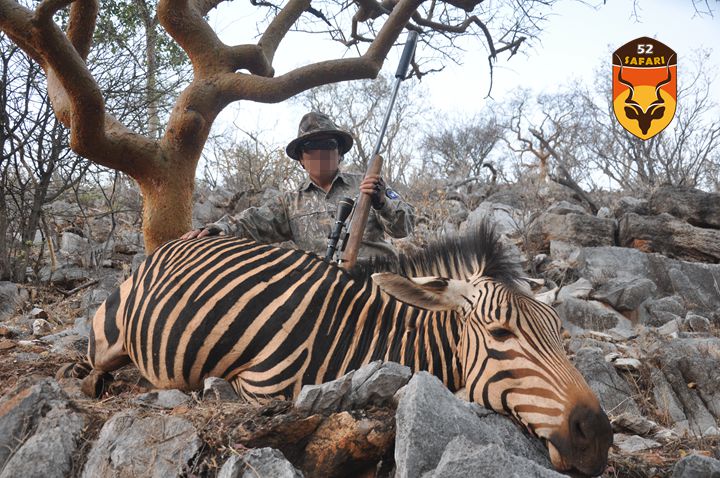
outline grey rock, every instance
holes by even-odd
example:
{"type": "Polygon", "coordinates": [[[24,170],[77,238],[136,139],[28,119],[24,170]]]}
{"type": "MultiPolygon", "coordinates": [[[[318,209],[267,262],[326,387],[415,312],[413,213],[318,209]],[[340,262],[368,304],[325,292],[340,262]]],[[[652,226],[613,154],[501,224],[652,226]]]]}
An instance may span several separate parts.
{"type": "Polygon", "coordinates": [[[379,362],[373,362],[381,365],[375,370],[369,365],[358,370],[353,374],[351,384],[352,389],[349,398],[350,403],[348,408],[362,408],[369,404],[378,405],[390,403],[394,395],[399,389],[407,384],[411,377],[412,373],[409,367],[392,362],[383,363],[379,362]],[[369,375],[367,371],[373,371],[369,375]]]}
{"type": "Polygon", "coordinates": [[[185,476],[188,465],[199,452],[203,444],[192,424],[183,418],[172,416],[151,416],[143,418],[134,411],[119,412],[106,422],[91,450],[82,474],[83,478],[141,476],[156,478],[185,476]]]}
{"type": "Polygon", "coordinates": [[[614,216],[611,210],[607,207],[603,206],[598,211],[596,215],[601,218],[613,218],[614,216]]]}
{"type": "Polygon", "coordinates": [[[63,263],[54,269],[50,265],[43,266],[39,272],[39,279],[43,282],[47,282],[57,286],[72,287],[79,283],[87,281],[90,277],[90,271],[83,267],[69,263],[63,263]]]}
{"type": "Polygon", "coordinates": [[[621,311],[634,311],[645,301],[653,296],[657,288],[656,284],[650,280],[645,278],[635,278],[629,281],[618,279],[612,279],[591,294],[592,298],[611,305],[615,309],[621,311]]]}
{"type": "Polygon", "coordinates": [[[529,243],[536,251],[548,251],[551,240],[558,240],[584,246],[609,246],[615,244],[615,221],[610,219],[604,219],[589,215],[572,213],[563,215],[544,213],[529,225],[527,235],[529,243]]]}
{"type": "Polygon", "coordinates": [[[607,305],[597,301],[590,301],[579,299],[572,297],[565,297],[563,301],[555,307],[564,325],[572,324],[583,329],[599,331],[606,331],[618,326],[627,319],[607,305]]]}
{"type": "Polygon", "coordinates": [[[160,390],[144,393],[137,396],[133,401],[141,405],[154,408],[167,409],[172,409],[178,406],[187,404],[191,402],[191,397],[179,390],[175,389],[171,389],[169,390],[160,390]]]}
{"type": "Polygon", "coordinates": [[[513,478],[561,478],[565,476],[525,458],[512,455],[498,444],[478,445],[463,436],[459,436],[451,441],[446,448],[436,468],[431,476],[441,478],[465,478],[469,477],[488,478],[504,477],[513,478]]]}
{"type": "Polygon", "coordinates": [[[238,400],[238,396],[230,383],[223,379],[218,377],[209,377],[204,380],[203,395],[203,400],[234,401],[238,400]]]}
{"type": "MultiPolygon", "coordinates": [[[[715,433],[718,428],[718,419],[720,419],[720,339],[713,337],[707,338],[678,338],[666,341],[656,348],[651,358],[658,367],[655,373],[663,375],[668,385],[664,387],[659,377],[652,376],[653,381],[661,384],[662,401],[656,399],[659,407],[669,402],[672,419],[682,419],[683,414],[687,419],[689,431],[698,436],[715,433]],[[677,408],[683,411],[678,413],[677,408]]],[[[681,420],[678,430],[683,425],[681,420]]]]}
{"type": "Polygon", "coordinates": [[[50,342],[52,343],[51,352],[65,354],[77,354],[82,355],[88,352],[88,337],[86,336],[78,335],[73,333],[64,336],[58,337],[59,334],[43,337],[43,341],[50,342]],[[48,338],[52,338],[52,340],[48,340],[48,338]]]}
{"type": "Polygon", "coordinates": [[[676,432],[683,434],[689,430],[689,421],[684,412],[684,407],[674,392],[672,387],[665,377],[662,371],[655,369],[651,372],[651,381],[653,385],[653,397],[659,413],[667,417],[674,423],[673,428],[676,432]]]}
{"type": "Polygon", "coordinates": [[[564,215],[573,213],[578,214],[587,214],[587,210],[580,205],[571,203],[567,201],[563,200],[553,204],[548,208],[546,212],[551,214],[564,215]]]}
{"type": "Polygon", "coordinates": [[[336,412],[341,410],[343,405],[348,402],[350,392],[352,388],[352,377],[355,371],[352,371],[347,374],[333,381],[318,385],[307,385],[303,386],[295,402],[295,406],[298,410],[311,414],[327,414],[336,412]]]}
{"type": "Polygon", "coordinates": [[[680,330],[681,318],[668,313],[661,313],[670,317],[668,321],[661,326],[656,329],[658,334],[665,336],[673,337],[673,338],[677,337],[680,330]]]}
{"type": "Polygon", "coordinates": [[[640,312],[640,320],[643,324],[655,327],[661,326],[672,320],[677,320],[686,315],[685,308],[680,298],[672,296],[670,297],[665,297],[645,303],[640,312]]]}
{"type": "Polygon", "coordinates": [[[720,194],[706,192],[696,189],[683,187],[665,186],[654,191],[648,201],[648,206],[652,214],[667,213],[697,227],[706,228],[720,229],[720,194]]]}
{"type": "Polygon", "coordinates": [[[34,319],[40,318],[43,319],[47,319],[48,315],[46,311],[41,308],[35,307],[30,311],[29,316],[34,319]]]}
{"type": "Polygon", "coordinates": [[[720,230],[699,228],[664,213],[656,216],[642,216],[632,213],[628,213],[619,220],[618,233],[618,241],[620,246],[634,247],[646,252],[657,252],[670,257],[690,261],[717,263],[720,262],[720,230]]]}
{"type": "Polygon", "coordinates": [[[582,247],[571,243],[559,240],[550,240],[550,257],[555,261],[559,261],[565,263],[571,267],[577,267],[581,260],[582,254],[582,247]]]}
{"type": "Polygon", "coordinates": [[[88,239],[72,232],[66,231],[62,233],[59,252],[69,255],[83,254],[89,251],[90,245],[88,239]]]}
{"type": "Polygon", "coordinates": [[[627,453],[629,454],[654,448],[660,447],[662,445],[654,440],[634,435],[629,435],[618,433],[614,435],[613,445],[619,448],[623,453],[627,453]]]}
{"type": "Polygon", "coordinates": [[[284,456],[280,451],[270,448],[262,448],[258,449],[250,449],[242,456],[232,456],[225,463],[218,474],[218,478],[256,478],[260,477],[265,478],[302,478],[303,474],[295,468],[284,456]]]}
{"type": "Polygon", "coordinates": [[[0,399],[0,471],[0,477],[5,478],[20,476],[64,477],[69,475],[72,468],[72,456],[78,446],[84,424],[84,418],[72,409],[66,395],[55,380],[47,378],[31,384],[23,382],[12,391],[0,399]],[[38,460],[37,456],[42,456],[43,460],[38,460]]]}
{"type": "Polygon", "coordinates": [[[622,413],[629,413],[639,415],[640,411],[635,401],[632,397],[633,392],[627,382],[619,376],[613,366],[605,361],[603,351],[594,347],[587,347],[577,351],[573,361],[576,367],[584,377],[590,387],[594,391],[602,406],[609,416],[613,417],[622,413]]]}
{"type": "Polygon", "coordinates": [[[557,299],[563,301],[570,297],[578,299],[587,299],[592,291],[592,284],[587,279],[581,278],[576,281],[566,286],[560,288],[557,299]]]}
{"type": "Polygon", "coordinates": [[[658,286],[656,294],[661,297],[675,295],[682,298],[684,306],[689,310],[702,314],[705,312],[710,314],[720,309],[720,295],[717,291],[716,284],[720,284],[720,264],[702,264],[670,259],[658,254],[647,254],[634,249],[614,247],[589,247],[583,249],[582,263],[578,269],[579,276],[586,278],[596,285],[604,284],[613,279],[628,281],[641,277],[647,278],[658,286]]]}
{"type": "Polygon", "coordinates": [[[603,354],[614,353],[618,350],[616,345],[610,342],[603,341],[580,335],[581,336],[575,336],[570,339],[567,346],[570,353],[575,353],[582,348],[587,347],[595,347],[600,348],[603,354]]]}
{"type": "Polygon", "coordinates": [[[48,334],[52,329],[52,325],[47,320],[43,319],[35,319],[32,325],[33,335],[38,336],[42,336],[48,334]]]}
{"type": "Polygon", "coordinates": [[[550,467],[549,459],[540,441],[527,436],[510,420],[473,404],[458,399],[443,385],[438,378],[426,372],[420,372],[415,374],[406,387],[403,387],[396,414],[396,438],[395,449],[396,477],[401,478],[421,476],[436,467],[446,447],[455,437],[462,436],[479,445],[495,444],[500,445],[511,454],[524,457],[545,467],[550,467]]]}
{"type": "Polygon", "coordinates": [[[711,323],[709,319],[700,315],[689,312],[686,316],[684,321],[684,325],[691,330],[695,332],[710,332],[711,323]]]}
{"type": "Polygon", "coordinates": [[[0,281],[0,322],[8,319],[14,314],[21,301],[21,298],[18,286],[12,282],[4,281],[0,281]]]}
{"type": "Polygon", "coordinates": [[[494,225],[498,234],[512,236],[518,233],[524,226],[524,220],[521,212],[510,205],[495,202],[485,201],[469,214],[466,222],[461,228],[461,232],[467,229],[472,229],[481,223],[485,218],[489,218],[494,225]]]}
{"type": "Polygon", "coordinates": [[[679,460],[674,466],[673,471],[672,478],[720,478],[720,460],[697,454],[691,454],[679,460]]]}
{"type": "Polygon", "coordinates": [[[79,335],[84,336],[89,336],[90,331],[92,327],[92,322],[86,317],[80,317],[76,318],[74,322],[73,331],[79,335]]]}
{"type": "Polygon", "coordinates": [[[649,211],[648,202],[647,200],[630,197],[621,197],[614,211],[614,215],[617,219],[628,213],[634,213],[642,215],[646,215],[649,211]]]}

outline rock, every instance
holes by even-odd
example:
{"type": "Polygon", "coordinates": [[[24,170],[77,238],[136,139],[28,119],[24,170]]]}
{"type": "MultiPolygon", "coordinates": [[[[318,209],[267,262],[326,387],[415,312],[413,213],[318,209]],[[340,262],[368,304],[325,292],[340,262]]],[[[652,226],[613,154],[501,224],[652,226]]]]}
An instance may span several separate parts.
{"type": "Polygon", "coordinates": [[[644,307],[640,312],[640,322],[646,325],[657,327],[661,326],[672,320],[678,320],[685,315],[685,309],[679,297],[671,296],[647,302],[644,307]]]}
{"type": "Polygon", "coordinates": [[[69,263],[62,263],[55,269],[48,265],[43,266],[39,272],[39,277],[40,281],[67,288],[71,288],[80,283],[85,282],[90,278],[90,271],[86,268],[69,263]]]}
{"type": "Polygon", "coordinates": [[[571,267],[577,267],[580,261],[582,252],[582,248],[577,245],[567,242],[559,240],[550,240],[550,256],[553,261],[559,261],[566,264],[571,267]]]}
{"type": "Polygon", "coordinates": [[[634,311],[645,301],[653,296],[657,288],[654,282],[645,278],[635,278],[629,281],[617,279],[612,279],[591,294],[592,298],[608,304],[618,311],[634,311]]]}
{"type": "Polygon", "coordinates": [[[597,217],[602,218],[614,218],[612,211],[607,207],[603,206],[598,211],[596,215],[597,217]]]}
{"type": "Polygon", "coordinates": [[[615,221],[610,219],[604,219],[584,214],[578,214],[572,213],[564,215],[545,213],[532,222],[528,229],[528,243],[536,251],[549,251],[550,241],[558,240],[582,246],[609,246],[615,244],[615,221]]]}
{"type": "Polygon", "coordinates": [[[48,334],[52,329],[52,325],[47,320],[43,319],[35,319],[32,325],[33,335],[38,336],[42,336],[48,334]]]}
{"type": "Polygon", "coordinates": [[[46,311],[40,308],[36,307],[35,307],[30,311],[29,316],[34,319],[47,319],[48,315],[46,311]]]}
{"type": "Polygon", "coordinates": [[[343,408],[363,408],[369,404],[376,405],[383,405],[391,402],[394,395],[401,387],[405,386],[412,376],[412,373],[409,367],[392,362],[383,363],[378,361],[364,367],[358,370],[353,374],[351,382],[351,392],[349,398],[350,403],[343,408]],[[380,366],[372,372],[373,368],[370,366],[376,363],[380,366]]]}
{"type": "Polygon", "coordinates": [[[56,353],[75,355],[79,354],[81,356],[87,353],[88,347],[88,337],[72,333],[64,336],[58,337],[58,334],[43,337],[43,341],[52,343],[51,352],[56,353]]]}
{"type": "Polygon", "coordinates": [[[604,354],[617,353],[617,346],[610,342],[598,340],[588,337],[582,335],[578,335],[571,338],[567,346],[569,352],[574,354],[580,349],[586,347],[596,347],[601,349],[604,354]]]}
{"type": "Polygon", "coordinates": [[[509,454],[504,448],[497,444],[479,446],[462,435],[453,439],[446,448],[432,476],[446,478],[465,478],[469,477],[486,478],[506,477],[511,478],[524,478],[528,477],[545,478],[561,478],[566,476],[552,470],[545,468],[530,460],[509,454]]]}
{"type": "Polygon", "coordinates": [[[396,414],[397,433],[395,447],[396,478],[419,477],[436,467],[447,445],[456,437],[463,436],[473,443],[480,445],[496,444],[503,447],[508,453],[526,458],[547,468],[551,466],[545,450],[540,441],[527,436],[510,420],[476,405],[458,399],[434,376],[426,372],[417,372],[402,390],[396,414]]]}
{"type": "Polygon", "coordinates": [[[587,299],[592,289],[592,284],[587,279],[581,278],[571,284],[561,287],[558,294],[557,299],[563,302],[566,298],[570,297],[578,299],[587,299]]]}
{"type": "Polygon", "coordinates": [[[679,460],[674,466],[673,471],[672,478],[716,478],[720,477],[720,460],[697,454],[691,454],[679,460]]]}
{"type": "Polygon", "coordinates": [[[627,197],[621,197],[614,211],[614,216],[619,219],[628,213],[635,213],[641,215],[647,215],[649,211],[648,200],[640,199],[625,196],[627,197]]]}
{"type": "Polygon", "coordinates": [[[641,364],[640,360],[632,358],[618,358],[612,361],[612,362],[616,369],[627,371],[637,371],[641,368],[641,364]]]}
{"type": "Polygon", "coordinates": [[[651,377],[654,384],[654,392],[658,409],[667,409],[667,413],[676,423],[674,430],[681,431],[687,429],[696,436],[716,433],[720,416],[720,338],[677,338],[666,342],[657,347],[650,357],[658,368],[652,372],[651,377]]]}
{"type": "Polygon", "coordinates": [[[628,435],[619,433],[615,433],[613,440],[613,446],[617,447],[621,452],[629,454],[654,448],[660,447],[662,445],[654,440],[634,435],[628,435]]]}
{"type": "Polygon", "coordinates": [[[155,478],[184,476],[187,472],[187,466],[199,452],[203,444],[192,424],[183,418],[172,416],[156,416],[140,417],[136,411],[124,411],[115,415],[105,423],[89,454],[82,474],[83,478],[92,478],[102,476],[142,476],[155,478]]]}
{"type": "Polygon", "coordinates": [[[666,428],[662,427],[655,422],[640,415],[635,415],[627,413],[623,413],[613,419],[611,423],[614,431],[618,432],[627,431],[633,434],[649,437],[662,442],[673,440],[678,438],[678,434],[673,431],[666,428]]]}
{"type": "Polygon", "coordinates": [[[89,241],[85,238],[72,232],[66,231],[62,233],[59,252],[69,255],[75,255],[87,253],[89,249],[89,241]]]}
{"type": "Polygon", "coordinates": [[[571,203],[567,201],[563,200],[553,204],[548,208],[546,212],[552,214],[560,215],[564,215],[573,213],[578,214],[587,214],[587,210],[580,205],[571,203]]]}
{"type": "Polygon", "coordinates": [[[695,332],[709,332],[711,324],[710,320],[700,315],[689,312],[686,316],[684,321],[684,325],[691,330],[695,332]]]}
{"type": "Polygon", "coordinates": [[[203,400],[234,401],[238,400],[238,396],[230,383],[223,379],[218,377],[207,377],[204,382],[203,395],[203,400]]]}
{"type": "Polygon", "coordinates": [[[565,297],[563,301],[555,307],[564,325],[572,324],[583,329],[599,331],[606,331],[622,324],[627,321],[627,319],[607,305],[597,301],[589,301],[575,298],[571,297],[565,297]]]}
{"type": "Polygon", "coordinates": [[[55,380],[46,378],[28,386],[28,382],[22,382],[12,391],[0,399],[0,471],[0,478],[6,478],[24,476],[40,476],[50,478],[70,476],[73,465],[73,456],[79,446],[83,428],[85,424],[84,417],[76,412],[55,380]]]}
{"type": "Polygon", "coordinates": [[[369,463],[374,464],[380,461],[392,447],[395,436],[395,424],[392,419],[394,410],[386,410],[384,415],[374,416],[359,412],[356,416],[346,411],[331,415],[315,431],[305,447],[302,460],[301,468],[307,476],[319,477],[336,476],[347,476],[352,472],[357,472],[363,466],[369,463]]]}
{"type": "Polygon", "coordinates": [[[680,330],[680,317],[672,316],[672,314],[667,314],[671,316],[670,320],[668,322],[657,328],[657,333],[664,336],[673,337],[673,338],[677,337],[680,330]]]}
{"type": "Polygon", "coordinates": [[[596,394],[603,408],[611,418],[624,412],[639,415],[640,411],[635,401],[632,397],[633,392],[627,382],[620,377],[612,365],[606,362],[601,348],[587,347],[577,351],[573,361],[576,367],[584,377],[590,387],[596,394]]]}
{"type": "Polygon", "coordinates": [[[217,478],[255,478],[259,477],[286,478],[302,478],[303,474],[293,467],[280,451],[268,447],[257,449],[250,449],[242,456],[233,456],[229,458],[218,473],[217,478]]]}
{"type": "Polygon", "coordinates": [[[73,331],[79,335],[88,337],[92,326],[91,321],[86,317],[80,317],[76,318],[74,322],[73,331]]]}
{"type": "Polygon", "coordinates": [[[175,389],[171,389],[169,390],[160,390],[144,393],[137,396],[133,401],[134,402],[144,406],[163,409],[172,409],[178,406],[188,404],[191,402],[191,397],[179,390],[175,389]]]}
{"type": "Polygon", "coordinates": [[[11,282],[4,281],[0,281],[0,322],[8,319],[14,314],[21,301],[19,289],[17,285],[11,282]]]}
{"type": "Polygon", "coordinates": [[[682,187],[664,186],[654,191],[648,201],[648,207],[652,214],[658,214],[667,213],[694,226],[702,228],[720,229],[720,194],[705,192],[697,189],[682,187]]]}
{"type": "Polygon", "coordinates": [[[355,371],[352,371],[347,374],[333,381],[318,385],[307,385],[303,386],[295,402],[295,406],[298,410],[308,414],[328,414],[341,410],[343,404],[348,402],[350,392],[352,388],[352,377],[355,371]]]}
{"type": "Polygon", "coordinates": [[[469,214],[465,223],[461,227],[461,232],[475,227],[486,218],[489,218],[494,225],[498,234],[502,235],[511,236],[515,235],[524,228],[524,222],[523,215],[518,209],[506,204],[495,202],[485,201],[469,214]]]}
{"type": "Polygon", "coordinates": [[[583,248],[582,263],[578,268],[578,275],[587,279],[597,286],[615,279],[630,281],[640,277],[647,278],[657,285],[656,295],[663,297],[675,295],[682,298],[685,308],[694,312],[711,314],[720,309],[720,295],[715,288],[720,276],[720,265],[693,263],[670,259],[658,254],[646,254],[634,249],[614,247],[599,247],[595,248],[583,248]]]}
{"type": "Polygon", "coordinates": [[[619,246],[632,247],[645,252],[657,252],[669,257],[690,261],[716,263],[720,262],[720,230],[699,228],[690,225],[667,214],[662,214],[655,216],[640,216],[632,212],[622,217],[619,222],[619,246]]]}

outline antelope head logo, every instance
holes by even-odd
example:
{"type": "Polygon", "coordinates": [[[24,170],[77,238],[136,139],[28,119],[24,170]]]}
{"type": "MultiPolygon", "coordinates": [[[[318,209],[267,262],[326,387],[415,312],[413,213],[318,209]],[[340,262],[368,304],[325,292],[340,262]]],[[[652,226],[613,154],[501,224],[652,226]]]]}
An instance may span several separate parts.
{"type": "Polygon", "coordinates": [[[661,132],[671,121],[675,113],[677,93],[677,57],[674,51],[660,42],[648,37],[642,37],[625,44],[613,53],[613,108],[616,118],[627,131],[641,139],[646,140],[661,132]]]}
{"type": "Polygon", "coordinates": [[[635,86],[622,78],[622,72],[623,68],[621,60],[621,65],[618,74],[618,81],[629,88],[629,93],[625,102],[624,112],[627,118],[638,122],[639,127],[644,135],[647,135],[649,129],[652,121],[661,119],[664,115],[666,110],[665,105],[665,101],[660,94],[661,87],[667,84],[671,81],[672,77],[669,64],[667,66],[667,78],[655,85],[654,98],[650,104],[645,109],[633,98],[635,94],[635,86]]]}

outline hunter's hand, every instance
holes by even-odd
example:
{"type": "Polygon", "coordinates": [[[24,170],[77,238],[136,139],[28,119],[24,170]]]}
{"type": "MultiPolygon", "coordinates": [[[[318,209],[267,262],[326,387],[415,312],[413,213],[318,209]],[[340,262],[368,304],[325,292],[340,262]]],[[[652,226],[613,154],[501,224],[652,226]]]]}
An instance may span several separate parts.
{"type": "Polygon", "coordinates": [[[383,208],[386,202],[386,186],[384,181],[380,175],[369,175],[365,177],[360,185],[360,192],[371,195],[372,207],[377,210],[383,208]]]}
{"type": "Polygon", "coordinates": [[[196,238],[200,238],[210,236],[219,235],[221,232],[219,228],[215,227],[211,227],[205,226],[207,227],[192,230],[186,233],[179,238],[182,240],[187,240],[196,238]]]}

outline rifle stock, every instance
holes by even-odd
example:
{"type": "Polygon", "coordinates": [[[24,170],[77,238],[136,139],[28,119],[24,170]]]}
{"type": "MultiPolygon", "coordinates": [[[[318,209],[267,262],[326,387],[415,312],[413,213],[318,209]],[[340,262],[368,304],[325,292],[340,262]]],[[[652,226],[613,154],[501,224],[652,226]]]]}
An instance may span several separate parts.
{"type": "MultiPolygon", "coordinates": [[[[342,259],[341,266],[348,270],[355,265],[370,210],[372,199],[370,195],[365,193],[361,193],[353,214],[350,226],[348,239],[342,259]]],[[[383,158],[379,155],[374,158],[369,167],[366,175],[376,174],[380,174],[383,163],[383,158]]]]}

